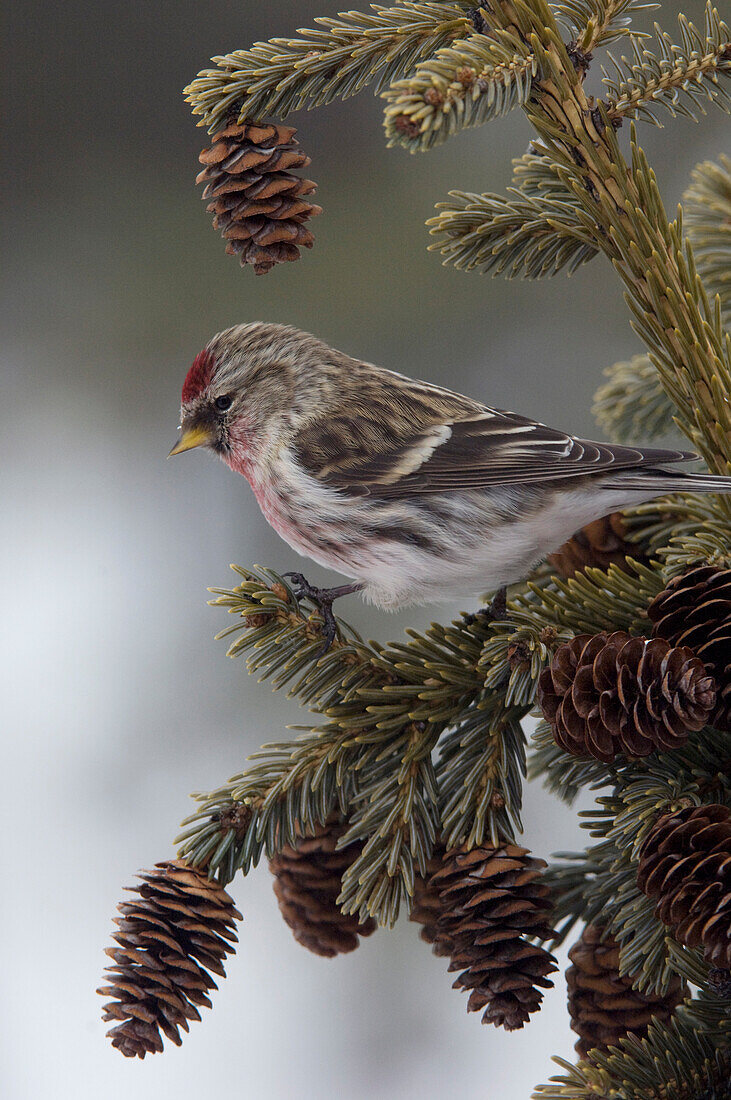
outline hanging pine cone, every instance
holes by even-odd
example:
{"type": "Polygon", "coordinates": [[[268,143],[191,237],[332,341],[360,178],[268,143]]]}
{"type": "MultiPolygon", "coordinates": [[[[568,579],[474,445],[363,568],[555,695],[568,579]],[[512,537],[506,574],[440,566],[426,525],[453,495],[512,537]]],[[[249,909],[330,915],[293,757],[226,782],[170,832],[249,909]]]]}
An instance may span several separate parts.
{"type": "Polygon", "coordinates": [[[451,946],[443,932],[440,931],[440,920],[442,908],[439,892],[431,883],[431,876],[441,868],[445,850],[441,845],[437,845],[427,865],[427,876],[415,875],[414,888],[409,919],[421,925],[420,938],[432,946],[434,954],[438,956],[449,956],[451,946]]]}
{"type": "Polygon", "coordinates": [[[718,693],[716,707],[710,723],[722,731],[731,731],[731,568],[722,569],[709,565],[699,565],[672,579],[664,590],[653,600],[648,609],[648,616],[653,624],[653,636],[662,638],[674,645],[688,646],[701,659],[715,679],[718,693]]]}
{"type": "Polygon", "coordinates": [[[626,541],[626,526],[622,513],[616,512],[591,523],[580,529],[556,551],[548,556],[548,562],[566,578],[589,566],[606,569],[612,564],[624,565],[626,556],[642,561],[644,556],[639,546],[626,541]]]}
{"type": "Polygon", "coordinates": [[[372,934],[377,925],[371,918],[361,923],[356,915],[343,913],[337,903],[344,873],[360,852],[360,845],[354,844],[339,850],[335,846],[348,827],[344,821],[330,819],[325,825],[316,825],[314,834],[298,840],[296,847],[287,845],[269,863],[274,879],[274,889],[282,915],[298,942],[316,954],[328,957],[352,951],[359,945],[360,937],[372,934]]]}
{"type": "Polygon", "coordinates": [[[425,919],[423,937],[434,944],[434,953],[450,957],[449,971],[462,970],[453,987],[471,990],[467,1011],[485,1010],[481,1021],[512,1030],[522,1027],[542,1001],[542,990],[554,984],[545,976],[557,969],[553,957],[541,947],[526,941],[531,937],[548,938],[553,934],[547,922],[551,905],[547,888],[540,880],[544,861],[530,857],[528,850],[506,842],[497,847],[488,844],[467,851],[459,849],[437,853],[438,864],[421,891],[411,918],[419,920],[419,911],[425,919]]]}
{"type": "Polygon", "coordinates": [[[700,730],[706,723],[715,703],[715,686],[702,661],[687,648],[673,648],[662,639],[645,640],[619,631],[611,634],[580,635],[558,648],[549,667],[541,673],[538,688],[538,701],[544,715],[552,727],[557,744],[571,755],[595,758],[609,764],[619,751],[638,758],[657,750],[669,750],[684,744],[690,731],[700,730]]]}
{"type": "Polygon", "coordinates": [[[211,200],[206,209],[214,215],[214,226],[228,242],[226,252],[240,255],[241,265],[252,264],[256,275],[266,273],[277,263],[299,259],[299,247],[311,247],[315,239],[303,223],[322,210],[307,199],[316,189],[316,184],[295,174],[292,170],[306,167],[310,162],[295,139],[296,130],[282,125],[231,121],[214,135],[212,146],[201,153],[198,160],[205,166],[195,181],[204,183],[203,200],[211,200]]]}
{"type": "Polygon", "coordinates": [[[163,1051],[161,1031],[178,1046],[182,1041],[178,1028],[188,1031],[188,1021],[201,1019],[196,1006],[212,1007],[207,991],[218,988],[208,971],[224,977],[223,959],[235,950],[230,941],[236,942],[235,921],[242,919],[227,892],[202,871],[178,860],[155,864],[155,870],[138,875],[143,884],[128,889],[140,896],[118,905],[121,918],[114,918],[119,930],[112,935],[120,946],[105,950],[115,963],[105,971],[111,984],[97,990],[101,995],[115,998],[104,1006],[104,1021],[122,1021],[108,1032],[114,1046],[128,1057],[163,1051]]]}
{"type": "Polygon", "coordinates": [[[629,1033],[642,1038],[651,1022],[669,1020],[678,1004],[684,1000],[685,988],[679,977],[674,976],[666,995],[646,994],[633,988],[631,977],[619,975],[619,946],[613,937],[595,925],[587,925],[581,936],[568,953],[573,965],[566,971],[569,1010],[572,1028],[580,1037],[574,1047],[582,1058],[594,1047],[607,1049],[629,1033]]]}
{"type": "Polygon", "coordinates": [[[687,808],[662,816],[655,824],[641,848],[637,877],[638,886],[649,897],[658,899],[655,914],[662,922],[671,927],[677,940],[689,947],[703,946],[705,959],[718,968],[731,969],[731,812],[726,806],[716,803],[687,808]]]}

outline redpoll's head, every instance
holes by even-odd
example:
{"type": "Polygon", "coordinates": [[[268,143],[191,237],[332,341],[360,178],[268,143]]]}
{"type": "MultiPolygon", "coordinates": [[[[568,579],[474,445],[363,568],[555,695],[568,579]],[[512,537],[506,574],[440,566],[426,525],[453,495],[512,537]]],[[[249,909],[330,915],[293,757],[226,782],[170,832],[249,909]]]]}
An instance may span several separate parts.
{"type": "Polygon", "coordinates": [[[331,385],[331,371],[337,373],[346,357],[306,333],[281,325],[256,322],[236,326],[216,335],[196,358],[187,375],[182,389],[181,436],[170,453],[175,454],[199,446],[208,446],[227,460],[240,451],[251,452],[252,447],[266,439],[285,439],[316,414],[331,385]]]}

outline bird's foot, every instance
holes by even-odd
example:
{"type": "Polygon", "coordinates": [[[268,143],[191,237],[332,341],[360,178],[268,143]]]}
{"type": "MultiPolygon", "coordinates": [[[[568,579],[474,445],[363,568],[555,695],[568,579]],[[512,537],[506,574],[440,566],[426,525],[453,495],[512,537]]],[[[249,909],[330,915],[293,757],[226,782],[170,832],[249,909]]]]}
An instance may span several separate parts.
{"type": "Polygon", "coordinates": [[[486,625],[505,618],[507,611],[507,586],[502,586],[495,592],[491,602],[487,607],[482,608],[476,612],[464,615],[464,621],[468,626],[478,621],[486,625]]]}
{"type": "Polygon", "coordinates": [[[330,648],[335,638],[337,631],[337,623],[332,610],[332,604],[338,598],[360,591],[363,587],[362,583],[354,583],[328,588],[320,588],[311,584],[307,580],[302,573],[289,572],[281,575],[291,581],[294,594],[297,599],[307,598],[315,604],[322,615],[323,625],[324,644],[317,656],[323,656],[330,648]]]}

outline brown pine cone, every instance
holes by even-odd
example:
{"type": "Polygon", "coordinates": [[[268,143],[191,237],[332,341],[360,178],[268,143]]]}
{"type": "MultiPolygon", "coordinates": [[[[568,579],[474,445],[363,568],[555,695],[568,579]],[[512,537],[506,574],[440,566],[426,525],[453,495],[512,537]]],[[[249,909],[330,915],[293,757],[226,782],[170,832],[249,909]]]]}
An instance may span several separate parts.
{"type": "Polygon", "coordinates": [[[315,240],[303,223],[322,210],[305,197],[315,192],[316,184],[295,174],[292,170],[306,167],[310,162],[295,139],[296,130],[282,125],[231,121],[214,135],[212,146],[201,153],[198,160],[205,165],[195,182],[204,182],[203,200],[211,200],[206,209],[214,215],[214,226],[228,242],[226,252],[240,255],[241,265],[252,264],[256,275],[266,273],[277,263],[299,259],[299,247],[311,247],[315,240]]]}
{"type": "Polygon", "coordinates": [[[714,803],[684,809],[659,817],[641,848],[637,877],[638,886],[648,897],[658,898],[654,915],[672,929],[677,940],[689,947],[703,946],[705,959],[718,968],[731,969],[731,812],[726,806],[714,803]]]}
{"type": "Polygon", "coordinates": [[[569,1010],[572,1028],[580,1037],[574,1047],[582,1058],[593,1048],[607,1049],[629,1033],[641,1038],[646,1034],[649,1024],[655,1020],[666,1022],[685,997],[685,988],[679,977],[675,975],[666,995],[642,993],[633,988],[631,977],[619,975],[619,946],[613,937],[595,925],[587,925],[581,936],[568,953],[573,965],[566,970],[569,1010]]]}
{"type": "Polygon", "coordinates": [[[648,640],[619,631],[611,634],[580,635],[558,648],[549,667],[541,673],[538,688],[538,702],[545,717],[552,727],[557,744],[571,755],[595,758],[609,764],[619,751],[638,758],[657,750],[669,750],[684,744],[690,731],[703,729],[715,704],[715,683],[700,659],[689,649],[671,646],[661,639],[648,640]]]}
{"type": "Polygon", "coordinates": [[[724,569],[709,565],[699,565],[672,579],[664,590],[653,600],[648,609],[648,616],[653,624],[653,636],[663,638],[673,645],[688,646],[702,660],[717,683],[717,704],[710,723],[720,730],[731,731],[731,568],[724,569]]]}
{"type": "Polygon", "coordinates": [[[178,1028],[188,1031],[188,1021],[201,1019],[196,1006],[212,1007],[207,991],[218,988],[208,972],[225,977],[223,960],[236,949],[235,920],[242,919],[229,894],[201,870],[178,860],[158,863],[153,871],[138,875],[143,884],[128,888],[139,897],[117,905],[122,917],[114,918],[119,930],[112,935],[120,946],[105,950],[115,963],[105,971],[111,984],[97,990],[101,995],[115,998],[104,1006],[104,1021],[122,1021],[108,1032],[113,1044],[128,1058],[163,1051],[161,1031],[178,1046],[182,1041],[178,1028]]]}
{"type": "MultiPolygon", "coordinates": [[[[456,849],[443,853],[427,884],[428,901],[423,893],[418,903],[425,918],[424,938],[434,943],[435,953],[450,956],[449,971],[462,970],[453,987],[471,990],[467,1011],[485,1010],[481,1021],[512,1030],[521,1028],[542,1002],[542,990],[554,984],[545,976],[557,969],[553,957],[541,947],[526,941],[531,937],[547,938],[553,934],[547,922],[551,906],[547,887],[539,880],[546,862],[530,857],[528,850],[506,842],[497,848],[488,844],[468,851],[456,849]]],[[[412,911],[412,919],[418,919],[418,909],[412,911]]]]}
{"type": "Polygon", "coordinates": [[[337,903],[344,873],[360,852],[360,845],[354,844],[338,850],[336,844],[347,828],[346,822],[331,819],[324,825],[316,825],[314,835],[303,836],[295,847],[287,845],[269,863],[274,879],[274,889],[282,915],[299,943],[318,955],[329,957],[352,951],[359,945],[360,937],[372,934],[376,928],[376,922],[370,918],[361,923],[356,914],[343,914],[337,903]]]}
{"type": "Polygon", "coordinates": [[[420,938],[432,946],[433,953],[438,956],[446,956],[450,954],[451,945],[439,925],[442,907],[438,890],[431,885],[431,876],[441,868],[445,849],[437,844],[432,858],[428,861],[426,878],[416,875],[409,919],[421,925],[420,938]]]}
{"type": "Polygon", "coordinates": [[[580,529],[556,551],[548,556],[547,561],[566,578],[588,566],[606,569],[612,564],[623,565],[627,556],[643,561],[644,556],[639,546],[626,540],[626,525],[622,513],[615,512],[591,523],[580,529]]]}

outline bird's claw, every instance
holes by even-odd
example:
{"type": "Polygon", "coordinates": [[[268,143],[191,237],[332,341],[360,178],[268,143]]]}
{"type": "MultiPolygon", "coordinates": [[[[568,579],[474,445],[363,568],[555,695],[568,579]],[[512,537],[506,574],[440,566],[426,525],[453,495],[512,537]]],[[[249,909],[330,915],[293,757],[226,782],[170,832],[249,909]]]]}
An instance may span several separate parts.
{"type": "Polygon", "coordinates": [[[505,618],[507,611],[507,589],[504,585],[495,592],[491,602],[487,607],[482,608],[475,612],[464,615],[464,621],[468,626],[478,621],[486,625],[505,618]]]}
{"type": "Polygon", "coordinates": [[[337,623],[332,608],[333,600],[342,593],[337,589],[323,589],[309,583],[302,573],[288,572],[281,575],[291,581],[294,594],[297,599],[308,598],[316,605],[322,615],[324,643],[317,655],[318,658],[325,655],[329,650],[335,638],[337,631],[337,623]]]}

